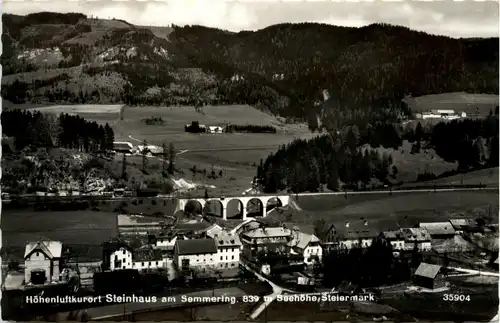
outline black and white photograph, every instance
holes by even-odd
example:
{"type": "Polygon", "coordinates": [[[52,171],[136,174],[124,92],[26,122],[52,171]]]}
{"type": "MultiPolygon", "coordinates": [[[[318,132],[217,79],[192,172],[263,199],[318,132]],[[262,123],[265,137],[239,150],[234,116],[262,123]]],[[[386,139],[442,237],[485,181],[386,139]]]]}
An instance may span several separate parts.
{"type": "Polygon", "coordinates": [[[270,322],[274,321],[373,322],[499,322],[499,1],[260,1],[190,0],[140,1],[3,0],[2,4],[1,95],[1,317],[3,321],[63,321],[270,322]]]}

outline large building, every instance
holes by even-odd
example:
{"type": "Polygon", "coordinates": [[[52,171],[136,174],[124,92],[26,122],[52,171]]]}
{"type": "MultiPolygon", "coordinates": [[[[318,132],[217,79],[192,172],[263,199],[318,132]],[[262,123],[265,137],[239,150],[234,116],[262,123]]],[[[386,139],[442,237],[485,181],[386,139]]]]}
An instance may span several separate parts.
{"type": "Polygon", "coordinates": [[[419,251],[430,251],[432,247],[431,244],[431,237],[427,229],[423,228],[402,228],[401,230],[404,240],[404,245],[406,250],[412,250],[416,247],[419,251]]]}
{"type": "Polygon", "coordinates": [[[281,253],[286,253],[290,250],[289,243],[292,238],[292,230],[282,227],[258,227],[241,233],[240,236],[243,247],[243,254],[246,259],[250,259],[254,258],[259,254],[263,252],[270,251],[281,253]]]}
{"type": "Polygon", "coordinates": [[[161,250],[154,250],[148,246],[134,250],[129,245],[118,239],[113,239],[103,244],[103,248],[102,271],[112,271],[130,269],[135,269],[141,271],[162,269],[166,268],[166,260],[163,256],[161,250]]]}
{"type": "Polygon", "coordinates": [[[206,239],[190,239],[186,240],[178,239],[175,245],[173,262],[177,269],[184,272],[194,269],[205,270],[211,267],[216,267],[220,263],[217,259],[218,249],[215,240],[211,238],[206,239]]]}
{"type": "Polygon", "coordinates": [[[362,223],[354,223],[346,222],[344,226],[331,226],[328,233],[325,245],[328,248],[332,248],[349,249],[357,247],[366,248],[371,246],[373,239],[377,237],[380,233],[373,228],[369,226],[367,221],[363,221],[362,223]]]}
{"type": "Polygon", "coordinates": [[[38,285],[50,283],[55,281],[59,281],[59,277],[63,266],[63,258],[62,254],[63,250],[63,246],[61,242],[57,241],[38,241],[36,242],[30,242],[26,245],[24,254],[25,270],[25,284],[31,284],[38,285]]]}
{"type": "Polygon", "coordinates": [[[113,142],[113,150],[118,153],[120,153],[131,154],[133,151],[133,147],[132,143],[128,142],[113,142]]]}
{"type": "Polygon", "coordinates": [[[419,227],[427,229],[432,239],[449,239],[454,237],[456,233],[455,230],[450,222],[432,222],[428,223],[420,223],[419,227]]]}
{"type": "Polygon", "coordinates": [[[321,261],[323,254],[323,250],[320,241],[316,236],[312,234],[308,234],[301,232],[297,230],[293,230],[297,233],[292,235],[292,239],[289,244],[292,251],[298,254],[302,255],[304,263],[307,265],[311,265],[317,262],[321,261]]]}

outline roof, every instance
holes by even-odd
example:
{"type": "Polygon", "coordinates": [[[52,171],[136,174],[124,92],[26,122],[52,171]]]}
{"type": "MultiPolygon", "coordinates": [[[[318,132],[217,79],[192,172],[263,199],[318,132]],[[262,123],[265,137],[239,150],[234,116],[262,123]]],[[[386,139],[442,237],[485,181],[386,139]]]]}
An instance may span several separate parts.
{"type": "Polygon", "coordinates": [[[384,231],[383,233],[384,237],[388,240],[404,240],[402,233],[399,231],[384,231]]]}
{"type": "Polygon", "coordinates": [[[420,276],[434,279],[437,275],[439,272],[441,268],[441,266],[432,264],[425,263],[421,263],[417,269],[415,273],[415,276],[420,276]]]}
{"type": "Polygon", "coordinates": [[[120,249],[120,248],[124,248],[132,252],[132,248],[126,243],[119,239],[112,239],[108,241],[107,241],[102,244],[103,251],[105,251],[110,252],[110,253],[120,249]]]}
{"type": "Polygon", "coordinates": [[[499,264],[499,258],[497,258],[494,262],[494,264],[499,264]]]}
{"type": "Polygon", "coordinates": [[[334,226],[331,230],[332,237],[338,240],[351,240],[368,239],[372,239],[377,237],[380,233],[373,228],[367,225],[358,223],[351,224],[350,223],[348,227],[344,226],[334,226]]]}
{"type": "Polygon", "coordinates": [[[213,224],[209,228],[208,227],[206,232],[208,236],[212,237],[216,234],[218,234],[223,231],[222,227],[221,227],[217,224],[213,224]]]}
{"type": "Polygon", "coordinates": [[[280,237],[287,237],[291,235],[291,230],[286,228],[280,227],[266,227],[262,228],[258,228],[248,231],[247,231],[242,234],[250,238],[259,238],[280,237]]]}
{"type": "Polygon", "coordinates": [[[189,255],[217,253],[217,247],[214,239],[211,238],[207,239],[191,239],[187,240],[177,239],[174,250],[177,255],[189,255]]]}
{"type": "Polygon", "coordinates": [[[241,242],[238,235],[225,232],[220,232],[211,237],[215,240],[217,246],[219,247],[240,246],[241,246],[241,242]]]}
{"type": "Polygon", "coordinates": [[[161,250],[153,249],[149,247],[144,247],[146,248],[140,248],[135,250],[133,257],[133,261],[137,262],[140,261],[149,261],[160,260],[163,258],[163,254],[161,250]]]}
{"type": "Polygon", "coordinates": [[[419,226],[422,228],[426,228],[430,235],[441,235],[448,234],[453,235],[455,234],[455,230],[449,221],[447,222],[440,222],[422,223],[421,222],[419,226]]]}
{"type": "Polygon", "coordinates": [[[292,234],[293,238],[292,239],[289,243],[289,246],[298,248],[303,249],[307,248],[308,245],[312,242],[317,242],[321,241],[314,235],[305,233],[298,231],[297,230],[297,234],[292,234]]]}
{"type": "Polygon", "coordinates": [[[122,149],[126,150],[133,149],[133,147],[132,143],[128,142],[113,142],[113,149],[122,149]]]}
{"type": "Polygon", "coordinates": [[[449,221],[453,227],[457,230],[458,229],[462,229],[462,228],[467,226],[473,223],[472,222],[470,219],[450,219],[449,221]]]}
{"type": "MultiPolygon", "coordinates": [[[[148,151],[152,153],[153,154],[159,154],[163,153],[163,148],[159,146],[151,145],[147,145],[146,147],[148,151]]],[[[137,148],[139,152],[142,152],[145,146],[143,145],[138,145],[137,148]]]]}
{"type": "Polygon", "coordinates": [[[30,242],[26,245],[25,250],[24,258],[26,258],[32,251],[36,250],[40,250],[44,252],[49,258],[60,258],[62,254],[62,242],[58,241],[37,241],[35,242],[30,242]]]}
{"type": "Polygon", "coordinates": [[[411,241],[422,242],[431,241],[431,237],[429,233],[426,228],[403,228],[402,227],[401,232],[406,242],[407,241],[411,241]]]}

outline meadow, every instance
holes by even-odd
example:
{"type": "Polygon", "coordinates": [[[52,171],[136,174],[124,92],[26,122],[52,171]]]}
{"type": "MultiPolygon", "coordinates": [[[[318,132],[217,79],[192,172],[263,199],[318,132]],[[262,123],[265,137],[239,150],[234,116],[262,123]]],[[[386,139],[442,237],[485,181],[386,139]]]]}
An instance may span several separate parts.
{"type": "Polygon", "coordinates": [[[116,214],[104,212],[82,211],[39,212],[27,210],[4,210],[2,212],[2,245],[11,247],[24,246],[27,241],[35,241],[39,239],[52,240],[59,240],[66,244],[100,244],[117,234],[117,222],[116,214]]]}
{"type": "Polygon", "coordinates": [[[347,221],[354,225],[361,223],[366,219],[370,227],[381,231],[395,229],[398,225],[411,227],[421,222],[435,222],[444,221],[454,218],[473,218],[490,214],[494,215],[499,213],[499,196],[498,191],[473,191],[463,192],[441,192],[395,193],[391,195],[387,193],[350,195],[326,196],[299,196],[296,200],[302,211],[293,211],[290,221],[311,231],[314,220],[323,219],[329,224],[344,225],[347,221]]]}
{"type": "MultiPolygon", "coordinates": [[[[197,111],[192,107],[125,107],[122,121],[119,114],[121,105],[59,105],[35,108],[56,115],[62,112],[77,114],[84,118],[102,124],[107,123],[115,130],[115,141],[128,141],[135,145],[141,144],[145,139],[149,144],[158,145],[173,143],[176,152],[183,152],[176,157],[176,168],[180,171],[179,176],[199,183],[202,182],[224,190],[226,194],[237,194],[250,187],[250,183],[256,173],[256,164],[278,149],[281,145],[285,145],[297,138],[309,138],[316,136],[310,132],[305,124],[286,124],[281,119],[246,105],[206,106],[197,111]],[[200,124],[209,125],[234,124],[239,125],[267,125],[277,128],[277,134],[242,133],[200,134],[185,133],[183,126],[197,120],[200,124]],[[200,171],[205,169],[209,174],[213,168],[217,175],[222,169],[224,176],[214,179],[210,179],[198,173],[194,177],[190,170],[194,166],[200,171]],[[162,119],[164,123],[152,125],[146,124],[145,119],[153,117],[162,119]]],[[[150,158],[148,161],[149,173],[160,172],[162,161],[157,158],[150,158]]],[[[139,156],[131,156],[128,161],[140,166],[143,159],[139,156]]]]}
{"type": "Polygon", "coordinates": [[[447,93],[427,95],[408,99],[405,100],[413,113],[426,111],[430,111],[432,109],[451,109],[456,111],[454,112],[466,112],[468,116],[485,116],[489,114],[490,110],[494,112],[497,105],[498,107],[499,96],[490,94],[473,94],[462,92],[450,92],[452,93],[447,93]]]}

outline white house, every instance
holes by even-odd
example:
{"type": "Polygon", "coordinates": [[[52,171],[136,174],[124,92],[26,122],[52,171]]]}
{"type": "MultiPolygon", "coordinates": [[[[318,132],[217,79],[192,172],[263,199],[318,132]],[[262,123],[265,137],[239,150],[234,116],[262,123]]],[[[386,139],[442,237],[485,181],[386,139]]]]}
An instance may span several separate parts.
{"type": "Polygon", "coordinates": [[[217,246],[217,253],[216,257],[218,262],[218,267],[221,269],[228,269],[238,267],[240,259],[240,255],[242,250],[242,245],[238,235],[234,234],[230,234],[225,232],[220,232],[214,234],[213,238],[217,246]]]}
{"type": "Polygon", "coordinates": [[[208,126],[207,131],[209,133],[223,133],[223,127],[219,126],[208,126]]]}
{"type": "Polygon", "coordinates": [[[288,245],[291,239],[291,229],[280,227],[258,227],[256,228],[251,228],[247,231],[243,231],[240,235],[241,241],[243,245],[243,254],[247,259],[251,259],[261,252],[269,250],[277,252],[287,252],[290,248],[288,245]]]}
{"type": "Polygon", "coordinates": [[[392,246],[393,250],[397,251],[401,250],[405,250],[405,241],[404,237],[400,231],[384,231],[383,234],[386,239],[392,246]]]}
{"type": "Polygon", "coordinates": [[[173,259],[175,267],[180,270],[185,271],[194,268],[202,268],[219,267],[218,249],[214,239],[210,238],[206,239],[191,239],[187,240],[177,239],[174,249],[174,257],[173,259]]]}
{"type": "Polygon", "coordinates": [[[304,257],[304,263],[308,265],[313,264],[316,260],[320,261],[323,254],[323,250],[321,246],[320,241],[315,235],[309,234],[304,233],[297,230],[293,230],[292,239],[289,244],[293,252],[300,254],[304,257]]]}
{"type": "Polygon", "coordinates": [[[406,250],[412,250],[416,246],[419,250],[424,251],[428,251],[432,249],[431,242],[431,237],[427,229],[423,228],[402,228],[401,231],[405,241],[404,245],[406,250]]]}
{"type": "Polygon", "coordinates": [[[25,268],[25,284],[41,284],[50,283],[55,281],[59,281],[62,263],[62,243],[58,241],[38,241],[36,242],[31,242],[27,243],[24,254],[25,268]]]}
{"type": "Polygon", "coordinates": [[[103,243],[103,258],[102,269],[111,271],[127,269],[148,270],[158,269],[166,267],[167,260],[162,255],[161,251],[150,249],[149,247],[137,249],[135,252],[126,244],[118,240],[103,243]]]}
{"type": "Polygon", "coordinates": [[[362,223],[352,223],[346,222],[344,226],[339,226],[337,227],[332,225],[329,230],[327,240],[327,244],[329,247],[350,249],[356,247],[366,248],[371,246],[373,239],[379,235],[379,232],[378,232],[369,226],[367,221],[363,221],[362,223]]]}
{"type": "Polygon", "coordinates": [[[177,240],[178,239],[177,235],[171,235],[167,236],[157,236],[155,246],[158,248],[164,249],[169,251],[173,251],[177,240]]]}

